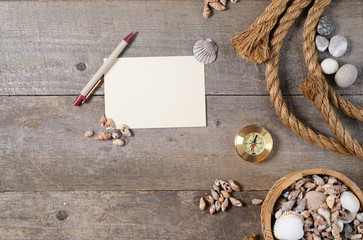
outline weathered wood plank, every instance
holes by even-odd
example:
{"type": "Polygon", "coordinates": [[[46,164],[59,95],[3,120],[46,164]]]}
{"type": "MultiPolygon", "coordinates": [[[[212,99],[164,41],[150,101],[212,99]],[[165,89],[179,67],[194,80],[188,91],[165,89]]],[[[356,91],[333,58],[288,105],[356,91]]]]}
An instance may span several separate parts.
{"type": "MultiPolygon", "coordinates": [[[[103,57],[107,57],[124,35],[131,31],[139,31],[135,40],[123,56],[127,57],[177,55],[192,55],[192,47],[197,39],[209,37],[216,41],[219,47],[218,61],[206,67],[206,94],[231,94],[254,95],[267,94],[264,76],[264,67],[259,64],[257,73],[254,65],[246,62],[239,57],[229,42],[229,38],[236,32],[247,28],[252,21],[259,15],[268,4],[269,0],[259,1],[244,0],[236,4],[230,4],[229,9],[223,12],[217,12],[208,20],[202,18],[202,1],[84,1],[80,2],[68,1],[43,2],[31,1],[0,2],[0,22],[5,23],[0,26],[0,45],[1,49],[0,68],[0,95],[76,95],[101,64],[103,57]],[[85,71],[78,71],[76,67],[77,63],[86,63],[85,71]]],[[[327,9],[325,14],[332,18],[336,26],[336,33],[348,36],[350,48],[349,53],[338,59],[341,64],[348,62],[356,64],[359,70],[359,78],[354,86],[343,90],[339,88],[339,93],[354,94],[363,94],[363,61],[362,34],[359,30],[363,28],[363,2],[359,0],[346,0],[344,1],[334,1],[327,9]]],[[[300,94],[298,87],[306,76],[302,52],[302,31],[304,18],[300,18],[288,35],[281,56],[281,74],[282,86],[286,94],[300,94]]],[[[96,94],[103,94],[103,87],[96,94]]]]}
{"type": "MultiPolygon", "coordinates": [[[[20,191],[25,190],[196,190],[207,189],[215,178],[234,179],[241,183],[246,190],[268,190],[276,180],[285,174],[294,170],[315,167],[321,167],[341,171],[363,188],[363,164],[359,159],[330,152],[316,147],[292,133],[278,118],[267,96],[255,97],[207,97],[207,128],[150,129],[135,130],[135,137],[131,139],[125,147],[118,147],[109,142],[101,142],[83,137],[84,131],[91,129],[100,131],[98,120],[104,110],[104,97],[93,97],[89,103],[77,108],[72,105],[73,97],[32,97],[0,97],[2,111],[0,113],[0,153],[1,157],[0,168],[4,170],[0,176],[0,190],[20,191]],[[254,164],[241,160],[236,153],[233,143],[235,135],[240,128],[250,124],[258,124],[266,127],[272,134],[275,144],[272,156],[262,163],[254,164]]],[[[288,97],[287,102],[298,117],[316,129],[330,133],[312,103],[301,97],[288,97]]],[[[355,120],[344,118],[344,122],[359,140],[363,141],[363,126],[355,120]]],[[[352,96],[348,98],[356,103],[363,101],[363,96],[352,96]]]]}
{"type": "Polygon", "coordinates": [[[159,240],[164,239],[241,239],[245,235],[255,233],[262,236],[259,214],[260,214],[260,206],[253,206],[250,201],[254,198],[264,198],[267,192],[263,191],[243,192],[234,195],[246,205],[240,208],[232,207],[225,212],[219,212],[211,217],[208,210],[203,211],[199,210],[199,198],[208,191],[156,192],[75,192],[8,192],[0,194],[0,238],[9,240],[16,239],[97,239],[155,239],[159,240]],[[58,220],[66,214],[56,214],[60,211],[65,211],[68,216],[65,220],[58,220]]]}

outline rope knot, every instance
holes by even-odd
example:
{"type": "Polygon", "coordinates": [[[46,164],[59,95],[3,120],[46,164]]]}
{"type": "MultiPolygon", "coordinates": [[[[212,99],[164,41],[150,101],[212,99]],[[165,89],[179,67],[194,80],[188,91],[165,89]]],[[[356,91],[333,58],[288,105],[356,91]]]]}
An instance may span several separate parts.
{"type": "Polygon", "coordinates": [[[306,98],[312,101],[315,101],[315,98],[318,94],[323,93],[324,89],[324,85],[322,79],[316,76],[308,76],[300,86],[300,90],[305,98],[306,98]]]}

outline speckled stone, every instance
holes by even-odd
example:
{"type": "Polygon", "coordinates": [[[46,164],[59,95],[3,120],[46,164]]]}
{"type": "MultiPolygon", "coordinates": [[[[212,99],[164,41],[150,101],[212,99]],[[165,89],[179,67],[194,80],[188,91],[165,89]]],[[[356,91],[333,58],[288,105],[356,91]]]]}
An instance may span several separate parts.
{"type": "Polygon", "coordinates": [[[318,35],[317,34],[315,41],[317,49],[322,52],[326,50],[328,48],[329,44],[329,40],[322,36],[318,35]]]}
{"type": "Polygon", "coordinates": [[[336,72],[335,77],[335,81],[338,86],[344,88],[351,86],[355,81],[357,79],[358,71],[356,67],[354,65],[350,64],[345,64],[336,72]]]}
{"type": "Polygon", "coordinates": [[[335,57],[339,57],[345,54],[346,53],[348,44],[347,40],[344,36],[340,35],[336,35],[330,39],[329,47],[329,51],[331,55],[335,57]]]}
{"type": "Polygon", "coordinates": [[[327,16],[322,16],[324,17],[321,17],[317,26],[317,30],[318,34],[326,36],[328,36],[332,33],[333,29],[333,25],[331,21],[329,20],[327,16]]]}
{"type": "Polygon", "coordinates": [[[326,74],[333,74],[337,72],[339,67],[338,62],[335,60],[331,58],[325,58],[321,63],[322,72],[326,74]]]}

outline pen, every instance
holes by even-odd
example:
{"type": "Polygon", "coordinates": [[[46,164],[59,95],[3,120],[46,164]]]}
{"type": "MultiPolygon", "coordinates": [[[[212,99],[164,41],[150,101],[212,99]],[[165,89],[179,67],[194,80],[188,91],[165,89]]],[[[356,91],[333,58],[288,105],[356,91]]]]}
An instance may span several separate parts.
{"type": "Polygon", "coordinates": [[[101,81],[101,77],[109,70],[117,59],[118,56],[124,49],[128,44],[134,33],[132,32],[126,36],[115,49],[104,63],[93,76],[83,89],[81,91],[75,100],[74,99],[73,105],[76,106],[80,104],[81,102],[84,103],[95,89],[101,81]]]}

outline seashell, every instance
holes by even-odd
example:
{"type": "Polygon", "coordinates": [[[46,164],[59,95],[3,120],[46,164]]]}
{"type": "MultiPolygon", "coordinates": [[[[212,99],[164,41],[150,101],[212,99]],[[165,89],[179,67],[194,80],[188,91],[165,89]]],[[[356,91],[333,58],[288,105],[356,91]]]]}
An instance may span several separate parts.
{"type": "Polygon", "coordinates": [[[358,233],[363,233],[363,224],[361,224],[357,226],[358,233]]]}
{"type": "Polygon", "coordinates": [[[327,184],[331,184],[332,185],[337,183],[339,181],[334,177],[330,176],[327,182],[327,184]]]}
{"type": "Polygon", "coordinates": [[[115,131],[111,132],[111,135],[113,139],[118,139],[122,136],[121,132],[117,130],[118,131],[115,131]]]}
{"type": "Polygon", "coordinates": [[[93,138],[96,140],[107,140],[111,139],[111,134],[107,132],[102,132],[97,136],[93,138]]]}
{"type": "Polygon", "coordinates": [[[115,145],[122,146],[126,143],[124,141],[120,139],[117,139],[113,141],[114,146],[115,145]]]}
{"type": "Polygon", "coordinates": [[[351,223],[355,218],[357,213],[355,212],[350,212],[345,215],[347,216],[342,217],[343,224],[344,223],[351,223]]]}
{"type": "Polygon", "coordinates": [[[216,191],[212,190],[211,189],[211,194],[214,200],[218,200],[219,199],[219,195],[216,191]]]}
{"type": "Polygon", "coordinates": [[[314,226],[325,225],[325,218],[319,213],[311,212],[311,214],[313,218],[314,222],[314,226]]]}
{"type": "Polygon", "coordinates": [[[285,191],[282,195],[283,197],[287,199],[291,192],[289,191],[285,191]]]}
{"type": "Polygon", "coordinates": [[[218,201],[215,202],[215,206],[217,213],[219,211],[221,207],[221,203],[218,201]]]}
{"type": "Polygon", "coordinates": [[[287,211],[289,212],[286,212],[279,218],[276,221],[273,228],[274,236],[278,239],[283,239],[296,240],[301,239],[304,235],[303,227],[304,223],[303,219],[300,215],[295,212],[291,211],[287,211]]]}
{"type": "Polygon", "coordinates": [[[357,217],[357,219],[361,222],[363,222],[363,211],[362,213],[358,213],[356,217],[357,217]]]}
{"type": "Polygon", "coordinates": [[[229,183],[225,181],[221,180],[220,179],[220,183],[223,189],[229,193],[231,193],[233,191],[229,183]]]}
{"type": "Polygon", "coordinates": [[[338,63],[335,59],[329,58],[325,58],[320,64],[321,68],[323,73],[328,74],[333,74],[337,72],[339,67],[338,63]]]}
{"type": "Polygon", "coordinates": [[[207,38],[206,40],[200,40],[196,42],[193,48],[193,53],[196,59],[200,62],[204,64],[209,64],[215,61],[215,60],[217,56],[217,46],[211,39],[207,38]]]}
{"type": "Polygon", "coordinates": [[[334,188],[333,185],[329,184],[324,184],[326,185],[318,186],[316,189],[316,191],[320,192],[324,192],[325,195],[329,195],[337,193],[334,188]]]}
{"type": "Polygon", "coordinates": [[[313,234],[313,240],[321,240],[321,238],[315,234],[313,234]]]}
{"type": "Polygon", "coordinates": [[[306,182],[304,185],[304,186],[307,190],[311,190],[315,188],[316,186],[317,185],[311,182],[306,182]]]}
{"type": "Polygon", "coordinates": [[[122,126],[124,127],[121,129],[122,136],[123,135],[127,137],[132,137],[132,133],[130,129],[126,126],[122,126]]]}
{"type": "Polygon", "coordinates": [[[290,201],[283,203],[281,208],[283,212],[288,211],[290,211],[293,207],[296,201],[295,200],[291,200],[293,201],[290,201]]]}
{"type": "Polygon", "coordinates": [[[219,2],[209,2],[209,6],[217,10],[225,10],[225,7],[219,2]]]}
{"type": "Polygon", "coordinates": [[[290,193],[288,197],[288,200],[295,200],[297,198],[301,191],[300,190],[296,190],[291,192],[290,193]]]}
{"type": "MultiPolygon", "coordinates": [[[[336,212],[340,210],[341,210],[342,206],[340,202],[338,202],[335,204],[336,205],[331,208],[332,213],[333,212],[336,212]]],[[[335,199],[338,200],[340,199],[335,199]]]]}
{"type": "Polygon", "coordinates": [[[340,35],[336,35],[331,38],[330,41],[328,49],[330,54],[335,57],[339,57],[345,54],[347,50],[348,45],[348,41],[347,40],[344,36],[340,35]]]}
{"type": "Polygon", "coordinates": [[[215,213],[216,209],[215,205],[212,204],[210,207],[210,214],[213,215],[215,213]]]}
{"type": "Polygon", "coordinates": [[[224,199],[225,199],[223,195],[221,193],[220,196],[218,200],[220,203],[223,203],[224,199]]]}
{"type": "Polygon", "coordinates": [[[280,218],[283,213],[282,209],[279,209],[275,214],[275,219],[279,218],[279,216],[280,218]]]}
{"type": "Polygon", "coordinates": [[[301,178],[297,183],[296,181],[295,188],[296,189],[298,189],[306,183],[309,179],[305,178],[301,178]]]}
{"type": "Polygon", "coordinates": [[[326,202],[329,208],[332,208],[334,206],[335,202],[335,196],[334,195],[330,195],[326,198],[326,202]]]}
{"type": "Polygon", "coordinates": [[[100,119],[99,122],[102,128],[103,127],[104,129],[107,120],[106,116],[103,114],[100,119]]]}
{"type": "Polygon", "coordinates": [[[335,239],[341,238],[340,235],[340,233],[339,228],[337,224],[333,224],[332,226],[332,230],[331,232],[332,234],[335,239]]]}
{"type": "Polygon", "coordinates": [[[237,192],[240,192],[240,188],[239,187],[233,180],[230,180],[228,181],[232,189],[233,190],[237,192]]]}
{"type": "Polygon", "coordinates": [[[322,232],[321,235],[323,238],[327,238],[332,239],[334,238],[331,233],[332,232],[322,232]]]}
{"type": "Polygon", "coordinates": [[[209,6],[208,7],[208,2],[209,1],[205,0],[205,2],[203,10],[203,14],[202,14],[204,18],[207,18],[205,19],[209,18],[211,12],[209,6]]]}
{"type": "Polygon", "coordinates": [[[229,0],[233,3],[235,3],[239,0],[229,0]]]}
{"type": "Polygon", "coordinates": [[[306,193],[305,198],[307,200],[306,205],[307,209],[310,210],[317,210],[325,201],[325,195],[321,192],[315,191],[311,191],[306,193]]]}
{"type": "Polygon", "coordinates": [[[275,204],[274,209],[274,211],[276,211],[280,209],[281,209],[283,203],[287,202],[287,199],[285,198],[279,198],[275,204]]]}
{"type": "Polygon", "coordinates": [[[224,212],[228,207],[228,198],[225,198],[224,202],[221,204],[221,210],[224,212]]]}
{"type": "Polygon", "coordinates": [[[214,184],[213,185],[213,189],[218,193],[220,193],[220,188],[214,184]]]}
{"type": "Polygon", "coordinates": [[[305,240],[313,240],[313,234],[309,232],[306,232],[304,238],[305,236],[305,240]]]}
{"type": "Polygon", "coordinates": [[[326,202],[324,202],[320,207],[320,208],[327,209],[329,208],[326,202]]]}
{"type": "Polygon", "coordinates": [[[250,235],[246,236],[241,240],[256,240],[257,238],[255,234],[250,235]]]}
{"type": "Polygon", "coordinates": [[[203,197],[200,198],[200,202],[199,206],[200,210],[204,210],[206,206],[206,203],[203,197]]]}
{"type": "Polygon", "coordinates": [[[255,198],[255,199],[252,200],[252,204],[254,205],[258,205],[262,203],[263,201],[263,200],[255,198]]]}
{"type": "Polygon", "coordinates": [[[215,186],[219,187],[220,185],[220,183],[218,179],[216,179],[214,183],[215,186]]]}
{"type": "Polygon", "coordinates": [[[337,211],[333,212],[331,214],[331,220],[332,222],[336,222],[339,216],[339,212],[337,211]]]}
{"type": "Polygon", "coordinates": [[[242,203],[238,200],[232,197],[229,198],[232,204],[233,205],[238,207],[242,207],[242,203]]]}
{"type": "Polygon", "coordinates": [[[326,223],[327,221],[327,226],[328,226],[326,230],[328,232],[332,231],[331,230],[330,225],[331,227],[330,215],[331,215],[329,210],[323,209],[324,208],[319,208],[318,211],[318,213],[322,215],[325,219],[326,223]]]}
{"type": "Polygon", "coordinates": [[[295,210],[298,212],[301,212],[305,210],[306,204],[306,199],[303,199],[298,205],[295,210]]]}
{"type": "Polygon", "coordinates": [[[350,86],[354,83],[357,78],[358,74],[358,70],[357,69],[354,65],[350,64],[345,64],[336,72],[335,77],[335,81],[338,86],[342,88],[345,88],[350,86]]]}
{"type": "Polygon", "coordinates": [[[213,205],[214,203],[214,199],[211,195],[207,195],[206,198],[206,199],[209,203],[213,205]]]}
{"type": "Polygon", "coordinates": [[[114,124],[112,119],[111,118],[107,118],[106,122],[105,123],[105,128],[108,129],[113,129],[114,128],[114,124]]]}
{"type": "Polygon", "coordinates": [[[305,219],[304,226],[307,230],[308,229],[314,224],[313,218],[311,217],[309,217],[305,219]]]}
{"type": "Polygon", "coordinates": [[[311,216],[310,212],[306,210],[302,212],[301,211],[301,216],[305,218],[307,218],[311,216]]]}
{"type": "Polygon", "coordinates": [[[319,186],[324,184],[324,180],[319,176],[318,175],[314,175],[312,176],[314,181],[316,185],[320,185],[319,186]]]}
{"type": "Polygon", "coordinates": [[[351,240],[356,239],[361,239],[363,236],[362,234],[353,234],[355,235],[351,235],[350,238],[351,240]]]}
{"type": "Polygon", "coordinates": [[[340,233],[341,232],[342,232],[344,228],[344,224],[342,220],[343,219],[337,219],[336,223],[338,227],[340,233]]]}
{"type": "Polygon", "coordinates": [[[356,219],[353,221],[353,225],[355,226],[359,226],[360,225],[360,221],[356,219]]]}
{"type": "Polygon", "coordinates": [[[348,191],[344,192],[343,192],[340,197],[340,201],[342,205],[342,207],[348,210],[352,213],[357,213],[360,207],[360,203],[358,199],[352,192],[348,191]]]}
{"type": "Polygon", "coordinates": [[[90,130],[89,130],[85,132],[84,136],[86,137],[90,137],[94,135],[94,131],[90,130]]]}
{"type": "Polygon", "coordinates": [[[225,190],[222,190],[221,192],[224,198],[230,198],[230,194],[225,190]]]}
{"type": "Polygon", "coordinates": [[[220,0],[221,4],[224,6],[226,6],[226,0],[220,0]]]}

